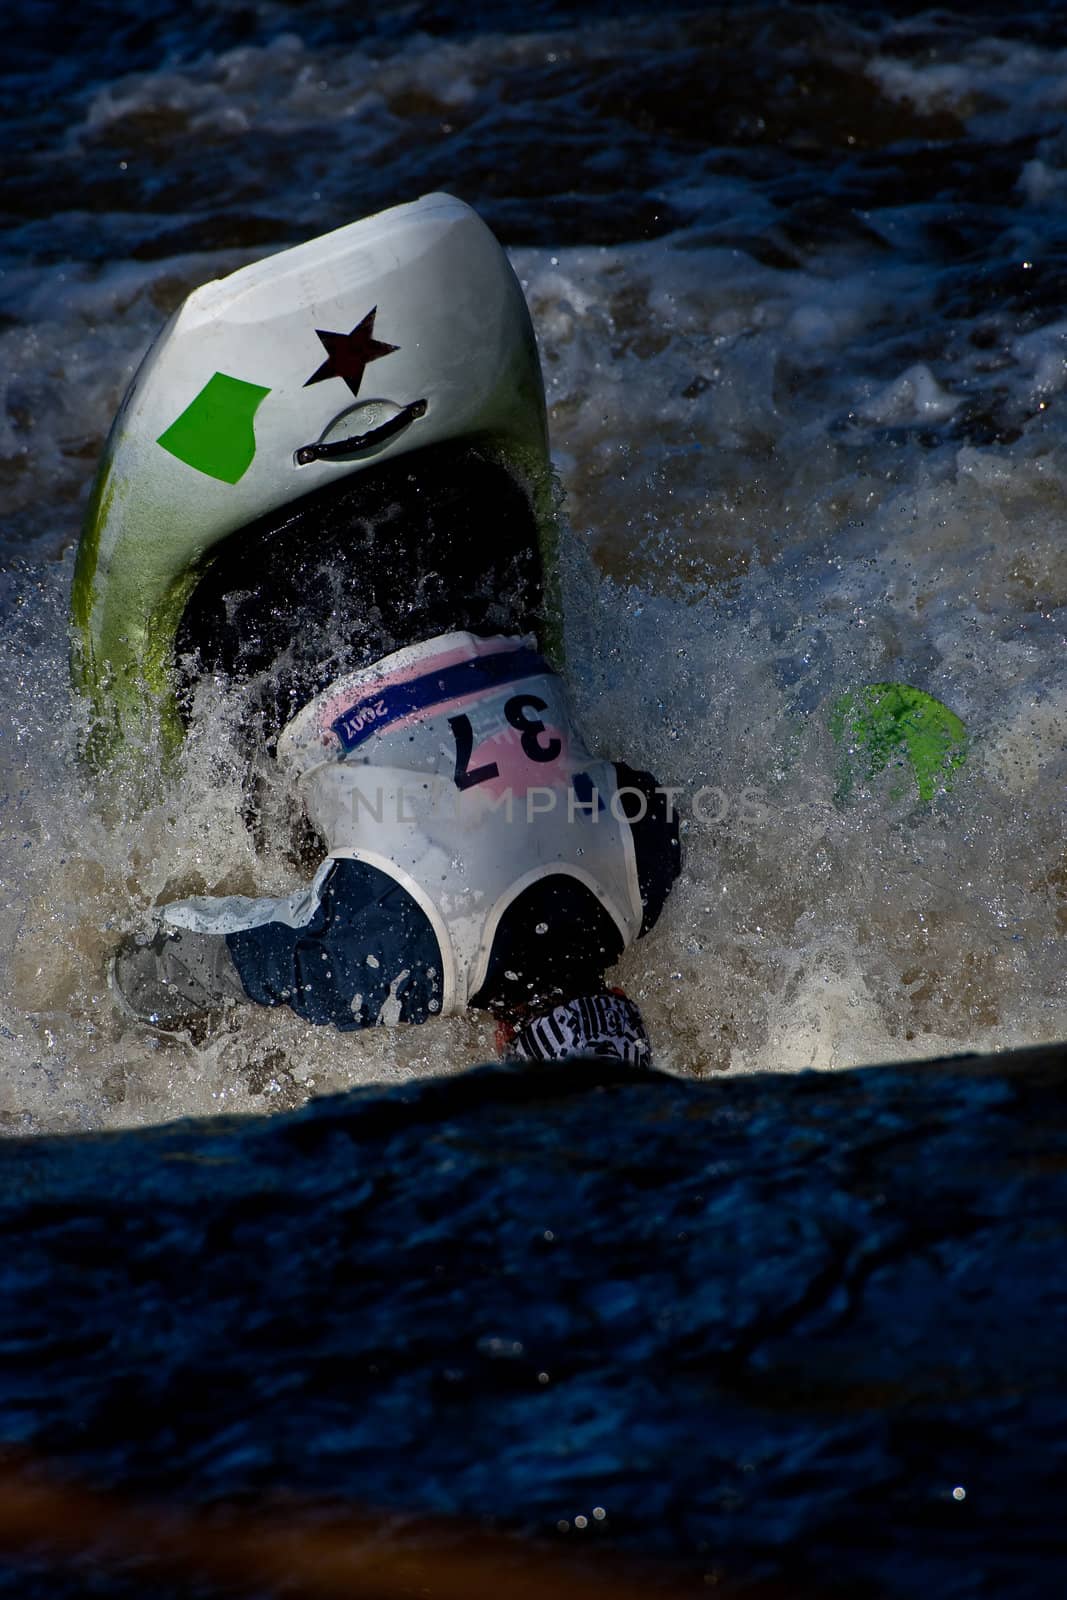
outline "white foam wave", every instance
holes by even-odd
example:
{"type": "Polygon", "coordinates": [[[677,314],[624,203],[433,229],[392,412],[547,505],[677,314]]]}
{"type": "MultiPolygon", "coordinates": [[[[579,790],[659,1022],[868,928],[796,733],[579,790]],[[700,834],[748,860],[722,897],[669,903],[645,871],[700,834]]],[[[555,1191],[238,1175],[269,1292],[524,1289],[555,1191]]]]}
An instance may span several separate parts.
{"type": "MultiPolygon", "coordinates": [[[[1058,306],[1002,317],[997,303],[958,310],[924,241],[936,207],[903,202],[861,219],[871,238],[755,258],[736,238],[771,226],[776,210],[758,183],[681,163],[663,173],[662,200],[692,221],[668,240],[623,247],[515,251],[541,340],[556,456],[569,507],[565,584],[571,681],[581,720],[602,754],[627,757],[678,789],[685,822],[686,870],[658,928],[624,958],[618,975],[645,1010],[659,1061],[678,1072],[825,1067],[1067,1036],[1062,954],[1067,933],[1067,580],[1061,554],[1067,459],[1065,324],[1058,306]],[[888,679],[910,682],[939,697],[966,721],[973,744],[953,788],[927,805],[874,779],[841,805],[829,710],[843,690],[888,679]]],[[[82,499],[112,413],[148,339],[188,288],[249,258],[237,250],[139,262],[4,268],[0,289],[0,463],[7,546],[31,551],[33,562],[6,574],[0,633],[0,888],[0,1120],[6,1128],[105,1126],[202,1112],[293,1105],[312,1092],[460,1067],[493,1054],[491,1031],[476,1018],[343,1037],[279,1012],[240,1011],[206,1037],[156,1037],[116,1014],[104,983],[108,952],[156,901],[196,892],[284,893],[300,879],[286,851],[282,796],[258,851],[244,824],[229,706],[204,695],[198,735],[160,800],[143,813],[103,795],[76,760],[81,715],[66,694],[66,590],[82,499]]],[[[542,35],[406,41],[391,54],[314,49],[294,37],[112,82],[92,97],[69,139],[225,140],[331,121],[347,160],[354,129],[367,159],[398,131],[405,96],[457,127],[496,72],[557,53],[562,65],[634,50],[611,26],[542,35]]],[[[1019,171],[1018,269],[1035,260],[1067,166],[1061,130],[1062,53],[1002,42],[969,44],[947,64],[908,55],[890,28],[871,55],[869,72],[884,96],[961,119],[991,138],[1040,129],[1036,152],[1019,171]]]]}

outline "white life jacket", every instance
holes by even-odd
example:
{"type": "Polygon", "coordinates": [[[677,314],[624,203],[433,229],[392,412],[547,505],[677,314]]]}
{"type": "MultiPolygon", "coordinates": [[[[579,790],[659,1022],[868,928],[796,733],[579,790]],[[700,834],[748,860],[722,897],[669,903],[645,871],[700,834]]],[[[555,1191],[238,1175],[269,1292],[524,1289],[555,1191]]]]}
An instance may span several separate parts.
{"type": "Polygon", "coordinates": [[[288,723],[278,742],[278,759],[297,783],[310,820],[325,839],[331,858],[352,858],[375,866],[402,886],[427,914],[440,945],[444,969],[442,1013],[461,1011],[485,980],[494,935],[507,906],[533,882],[552,875],[567,875],[586,885],[607,910],[627,946],[639,935],[643,912],[631,834],[618,798],[615,767],[590,755],[572,722],[562,682],[540,657],[533,638],[482,637],[458,631],[403,649],[332,684],[288,723]]]}

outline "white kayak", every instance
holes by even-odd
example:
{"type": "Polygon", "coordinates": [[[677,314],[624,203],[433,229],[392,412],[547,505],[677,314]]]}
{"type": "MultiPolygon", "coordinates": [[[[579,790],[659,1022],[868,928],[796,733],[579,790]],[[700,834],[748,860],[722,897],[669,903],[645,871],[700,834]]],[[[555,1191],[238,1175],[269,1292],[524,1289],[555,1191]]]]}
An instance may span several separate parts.
{"type": "Polygon", "coordinates": [[[551,538],[544,392],[531,322],[520,286],[501,247],[472,209],[450,196],[435,193],[272,256],[194,290],[162,330],[131,383],[107,441],[77,556],[72,598],[74,682],[90,698],[94,728],[89,750],[98,764],[116,761],[133,746],[171,748],[183,735],[174,697],[174,643],[184,608],[220,543],[239,528],[334,481],[425,446],[477,440],[504,461],[533,495],[545,541],[551,538]]]}

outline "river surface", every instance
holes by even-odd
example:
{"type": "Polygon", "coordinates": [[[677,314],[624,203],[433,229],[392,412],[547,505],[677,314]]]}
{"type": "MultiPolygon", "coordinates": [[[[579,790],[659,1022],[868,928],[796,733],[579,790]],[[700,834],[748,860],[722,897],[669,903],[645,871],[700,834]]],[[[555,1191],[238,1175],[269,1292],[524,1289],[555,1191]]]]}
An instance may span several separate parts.
{"type": "Polygon", "coordinates": [[[687,865],[665,916],[616,973],[644,1011],[659,1065],[681,1075],[858,1064],[1067,1038],[1067,620],[1067,31],[1059,5],[565,5],[281,3],[87,0],[76,9],[29,0],[0,63],[0,560],[0,1127],[18,1133],[150,1124],[191,1113],[294,1108],[311,1094],[461,1069],[494,1053],[490,1029],[468,1017],[355,1038],[251,1008],[196,1036],[157,1036],[116,1016],[104,982],[108,953],[154,902],[197,891],[287,892],[298,880],[280,845],[258,851],[242,820],[237,760],[222,719],[204,729],[160,803],[119,822],[77,760],[83,714],[68,690],[66,613],[73,552],[96,459],[125,386],[162,321],[199,282],[391,204],[442,188],[476,205],[509,250],[531,306],[544,364],[555,465],[566,499],[564,578],[570,687],[594,748],[648,767],[681,792],[687,865]],[[962,717],[971,737],[966,764],[930,803],[886,777],[860,782],[844,804],[830,711],[842,692],[890,679],[924,688],[962,717]]]}

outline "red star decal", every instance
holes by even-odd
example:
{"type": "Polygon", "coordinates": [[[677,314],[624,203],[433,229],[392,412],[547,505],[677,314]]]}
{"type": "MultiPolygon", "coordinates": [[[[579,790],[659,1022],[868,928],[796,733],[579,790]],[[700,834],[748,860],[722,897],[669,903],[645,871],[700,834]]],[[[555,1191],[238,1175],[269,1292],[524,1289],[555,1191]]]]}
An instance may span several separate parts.
{"type": "Polygon", "coordinates": [[[401,348],[373,338],[376,306],[347,334],[316,329],[316,334],[328,353],[328,358],[305,383],[304,387],[331,378],[342,378],[354,397],[358,396],[366,365],[401,348]]]}

